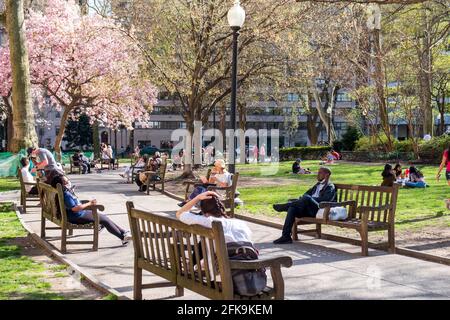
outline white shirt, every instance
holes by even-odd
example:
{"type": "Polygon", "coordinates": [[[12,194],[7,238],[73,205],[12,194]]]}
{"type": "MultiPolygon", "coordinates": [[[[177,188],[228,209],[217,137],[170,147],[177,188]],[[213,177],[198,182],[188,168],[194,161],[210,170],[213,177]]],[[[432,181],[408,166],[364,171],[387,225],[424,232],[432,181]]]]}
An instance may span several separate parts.
{"type": "MultiPolygon", "coordinates": [[[[22,177],[24,182],[27,183],[34,183],[35,181],[33,177],[30,172],[29,173],[28,167],[23,167],[21,170],[22,177]]],[[[32,188],[34,186],[28,185],[26,185],[25,188],[28,193],[32,188]]]]}
{"type": "Polygon", "coordinates": [[[223,228],[225,240],[226,243],[243,241],[246,242],[252,242],[251,240],[252,232],[244,221],[235,219],[218,218],[214,217],[208,217],[201,215],[197,215],[192,213],[188,211],[181,214],[179,220],[186,224],[191,225],[195,224],[203,226],[208,228],[212,228],[212,222],[217,221],[221,222],[223,228]]]}
{"type": "Polygon", "coordinates": [[[225,172],[221,174],[212,174],[212,175],[218,182],[222,184],[227,184],[225,185],[229,186],[232,184],[231,173],[227,172],[225,172]]]}
{"type": "Polygon", "coordinates": [[[320,196],[320,193],[323,188],[327,185],[326,180],[324,180],[320,182],[312,196],[314,198],[316,198],[320,196]]]}

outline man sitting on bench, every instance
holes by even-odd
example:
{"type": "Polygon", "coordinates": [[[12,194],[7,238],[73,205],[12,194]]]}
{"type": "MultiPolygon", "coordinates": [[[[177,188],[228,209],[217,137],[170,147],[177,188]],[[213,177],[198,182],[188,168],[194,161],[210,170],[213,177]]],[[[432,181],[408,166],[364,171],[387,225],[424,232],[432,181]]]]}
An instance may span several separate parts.
{"type": "Polygon", "coordinates": [[[317,177],[318,183],[310,189],[302,196],[297,200],[282,204],[274,204],[273,207],[277,212],[287,211],[287,216],[285,220],[281,237],[273,242],[275,244],[285,244],[292,243],[291,232],[296,218],[305,217],[315,217],[319,208],[319,202],[328,202],[335,201],[336,197],[336,190],[334,185],[330,180],[331,170],[325,167],[321,167],[318,172],[317,177]]]}

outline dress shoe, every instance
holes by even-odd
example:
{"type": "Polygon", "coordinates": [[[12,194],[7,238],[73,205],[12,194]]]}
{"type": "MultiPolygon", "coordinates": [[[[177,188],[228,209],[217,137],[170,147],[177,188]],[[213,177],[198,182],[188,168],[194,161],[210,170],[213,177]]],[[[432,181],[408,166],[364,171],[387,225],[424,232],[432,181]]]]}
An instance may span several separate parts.
{"type": "Polygon", "coordinates": [[[274,210],[278,212],[283,212],[288,210],[289,208],[289,204],[274,204],[273,207],[274,210]]]}
{"type": "Polygon", "coordinates": [[[291,238],[289,237],[290,238],[284,237],[280,237],[280,238],[273,241],[274,244],[291,244],[293,242],[291,238]]]}

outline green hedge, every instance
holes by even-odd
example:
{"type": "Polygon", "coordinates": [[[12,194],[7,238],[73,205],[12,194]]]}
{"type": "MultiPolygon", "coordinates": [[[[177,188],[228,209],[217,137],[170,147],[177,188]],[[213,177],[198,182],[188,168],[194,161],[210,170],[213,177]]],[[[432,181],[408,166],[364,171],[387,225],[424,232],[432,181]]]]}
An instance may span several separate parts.
{"type": "Polygon", "coordinates": [[[314,160],[319,159],[326,155],[327,152],[331,150],[331,147],[327,146],[313,146],[309,147],[298,147],[280,148],[280,161],[284,161],[293,160],[300,158],[303,160],[314,160]]]}

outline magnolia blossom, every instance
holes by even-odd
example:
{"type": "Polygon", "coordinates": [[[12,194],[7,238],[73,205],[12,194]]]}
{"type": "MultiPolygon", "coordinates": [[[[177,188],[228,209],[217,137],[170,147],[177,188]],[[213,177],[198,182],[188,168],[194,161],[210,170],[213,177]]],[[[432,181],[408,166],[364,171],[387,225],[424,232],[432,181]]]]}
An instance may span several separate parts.
{"type": "MultiPolygon", "coordinates": [[[[31,11],[26,18],[26,33],[29,52],[31,81],[33,95],[38,101],[41,108],[45,107],[44,99],[50,99],[49,103],[58,105],[63,114],[61,126],[62,131],[68,118],[76,118],[80,112],[74,113],[74,109],[84,112],[94,121],[98,120],[103,126],[116,127],[123,125],[131,129],[133,121],[148,121],[150,108],[156,103],[157,90],[149,80],[141,78],[144,61],[139,50],[113,20],[94,15],[81,15],[78,7],[73,1],[55,0],[48,0],[44,12],[31,11]]],[[[6,96],[11,89],[12,84],[8,44],[0,49],[0,95],[6,96]]]]}

